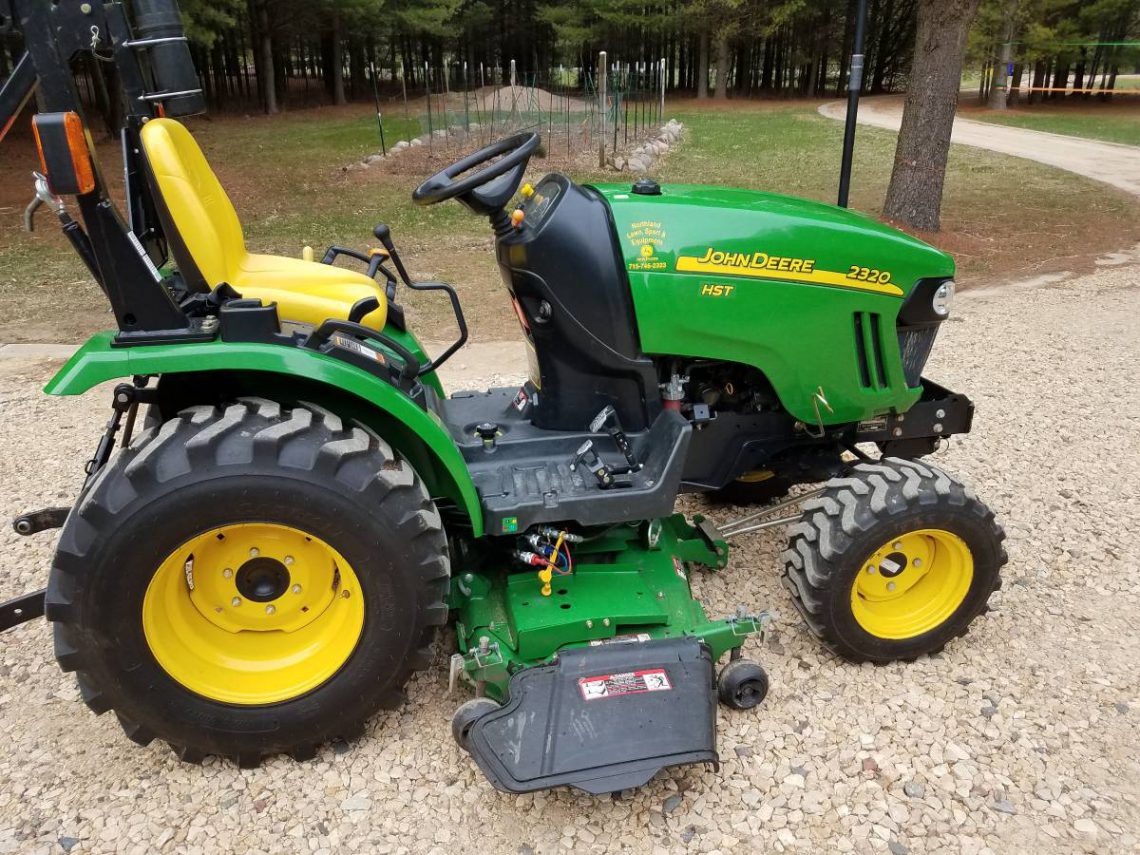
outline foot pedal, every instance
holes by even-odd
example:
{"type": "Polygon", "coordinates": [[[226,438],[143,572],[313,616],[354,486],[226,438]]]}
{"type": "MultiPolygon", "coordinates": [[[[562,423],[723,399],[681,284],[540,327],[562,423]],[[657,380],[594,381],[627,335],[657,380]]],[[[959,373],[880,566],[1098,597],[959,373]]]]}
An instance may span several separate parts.
{"type": "Polygon", "coordinates": [[[710,652],[693,637],[640,642],[610,643],[562,651],[554,664],[523,669],[512,676],[508,703],[478,718],[472,726],[465,746],[494,787],[505,792],[522,793],[559,786],[572,786],[592,794],[603,794],[643,785],[663,768],[692,763],[719,763],[715,743],[716,689],[710,652]]]}

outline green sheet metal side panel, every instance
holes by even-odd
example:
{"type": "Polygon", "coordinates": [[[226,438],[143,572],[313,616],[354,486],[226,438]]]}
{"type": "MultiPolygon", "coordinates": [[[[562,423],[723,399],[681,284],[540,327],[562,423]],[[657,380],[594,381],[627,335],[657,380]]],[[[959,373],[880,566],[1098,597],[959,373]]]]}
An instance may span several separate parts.
{"type": "Polygon", "coordinates": [[[438,416],[417,406],[403,393],[355,366],[313,351],[279,345],[229,342],[186,343],[125,348],[112,348],[112,331],[94,335],[46,385],[44,392],[54,395],[78,395],[105,381],[138,375],[157,375],[190,371],[233,370],[282,374],[320,382],[356,396],[388,416],[402,431],[403,437],[385,437],[402,451],[409,441],[418,441],[437,465],[438,473],[421,472],[433,494],[450,497],[470,516],[475,536],[483,535],[483,520],[480,502],[464,460],[438,416]]]}
{"type": "Polygon", "coordinates": [[[624,184],[595,186],[610,205],[632,291],[642,348],[648,353],[729,360],[753,365],[766,373],[785,407],[797,418],[810,424],[817,422],[813,398],[821,387],[834,412],[820,411],[823,423],[834,424],[859,420],[891,410],[906,411],[918,398],[921,390],[906,388],[895,328],[901,302],[920,278],[953,276],[954,262],[948,255],[916,239],[855,212],[820,203],[749,190],[683,185],[663,185],[661,196],[636,195],[624,184]],[[887,382],[863,388],[856,345],[856,313],[868,327],[875,314],[887,382]]]}

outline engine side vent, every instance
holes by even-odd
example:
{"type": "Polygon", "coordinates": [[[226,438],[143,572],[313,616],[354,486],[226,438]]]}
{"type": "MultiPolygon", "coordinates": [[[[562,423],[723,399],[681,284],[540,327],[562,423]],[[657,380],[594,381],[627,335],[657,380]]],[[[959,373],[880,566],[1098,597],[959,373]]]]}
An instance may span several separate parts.
{"type": "Polygon", "coordinates": [[[877,313],[855,312],[854,317],[854,332],[856,353],[861,385],[867,389],[886,389],[888,385],[881,334],[881,316],[877,313]]]}

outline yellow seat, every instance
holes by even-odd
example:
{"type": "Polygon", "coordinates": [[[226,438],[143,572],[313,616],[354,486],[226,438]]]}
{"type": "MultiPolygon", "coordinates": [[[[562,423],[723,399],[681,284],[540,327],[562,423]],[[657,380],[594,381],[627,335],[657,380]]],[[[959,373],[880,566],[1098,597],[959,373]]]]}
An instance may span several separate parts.
{"type": "Polygon", "coordinates": [[[354,303],[365,297],[375,296],[381,305],[361,322],[377,330],[384,326],[388,305],[383,289],[369,276],[329,265],[292,258],[249,253],[246,248],[242,228],[235,209],[188,129],[174,120],[162,118],[148,121],[140,131],[144,151],[171,223],[178,235],[167,235],[182,275],[211,289],[224,281],[246,298],[257,298],[268,304],[276,301],[280,319],[317,325],[330,318],[346,319],[354,303]]]}

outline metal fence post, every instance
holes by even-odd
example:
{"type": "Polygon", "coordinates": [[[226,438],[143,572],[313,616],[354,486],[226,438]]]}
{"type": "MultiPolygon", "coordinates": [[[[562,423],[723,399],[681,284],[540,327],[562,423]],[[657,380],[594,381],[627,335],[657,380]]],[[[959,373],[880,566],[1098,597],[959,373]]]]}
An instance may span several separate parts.
{"type": "Polygon", "coordinates": [[[605,151],[607,131],[606,95],[607,77],[607,52],[602,50],[599,54],[598,68],[599,66],[598,86],[599,108],[601,115],[601,136],[599,146],[599,168],[605,168],[605,151]]]}
{"type": "Polygon", "coordinates": [[[665,103],[666,81],[666,58],[660,58],[660,98],[659,123],[664,125],[665,121],[664,117],[665,103]]]}
{"type": "Polygon", "coordinates": [[[430,82],[430,76],[428,63],[424,61],[424,69],[425,89],[427,108],[428,132],[429,156],[433,156],[433,145],[434,131],[432,119],[430,82]]]}

